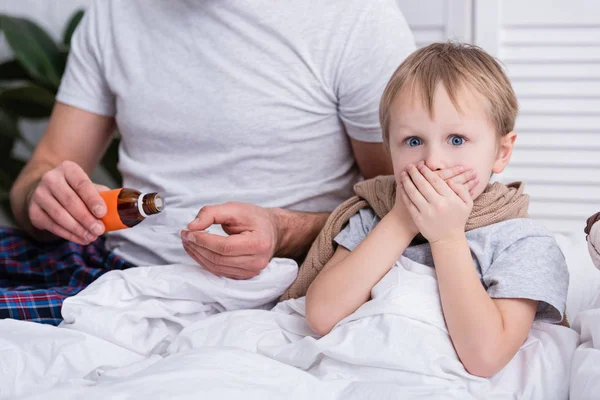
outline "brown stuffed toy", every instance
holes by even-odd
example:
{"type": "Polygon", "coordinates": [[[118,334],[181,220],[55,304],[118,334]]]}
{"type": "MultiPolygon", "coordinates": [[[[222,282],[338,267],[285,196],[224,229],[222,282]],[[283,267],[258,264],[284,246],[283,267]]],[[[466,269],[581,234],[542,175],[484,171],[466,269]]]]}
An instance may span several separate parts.
{"type": "Polygon", "coordinates": [[[600,270],[600,211],[592,216],[587,220],[587,225],[585,229],[585,232],[587,236],[588,246],[589,252],[593,262],[596,267],[600,270]]]}

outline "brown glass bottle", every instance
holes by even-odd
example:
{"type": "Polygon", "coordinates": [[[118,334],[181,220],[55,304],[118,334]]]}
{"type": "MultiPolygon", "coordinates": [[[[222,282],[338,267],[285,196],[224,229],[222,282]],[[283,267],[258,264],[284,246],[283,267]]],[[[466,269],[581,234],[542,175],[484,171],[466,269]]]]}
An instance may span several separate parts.
{"type": "Polygon", "coordinates": [[[107,204],[107,214],[101,219],[105,226],[106,231],[112,231],[134,227],[149,216],[161,212],[164,207],[164,200],[156,193],[142,193],[138,190],[127,188],[123,188],[99,193],[107,204]]]}

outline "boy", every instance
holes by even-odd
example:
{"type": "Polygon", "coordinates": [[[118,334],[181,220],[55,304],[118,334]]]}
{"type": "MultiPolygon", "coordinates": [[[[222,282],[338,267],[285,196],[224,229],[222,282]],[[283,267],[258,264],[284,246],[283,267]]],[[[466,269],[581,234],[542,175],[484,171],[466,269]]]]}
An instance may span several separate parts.
{"type": "MultiPolygon", "coordinates": [[[[369,300],[371,290],[402,255],[419,263],[435,267],[443,312],[450,336],[458,356],[469,373],[484,377],[494,375],[511,360],[527,337],[534,320],[559,322],[563,319],[569,276],[563,255],[550,232],[527,218],[528,197],[522,193],[522,185],[488,184],[492,174],[502,172],[509,162],[516,137],[513,128],[518,109],[517,100],[508,79],[497,62],[482,50],[474,46],[452,43],[437,43],[416,51],[401,64],[388,83],[381,101],[380,116],[384,139],[392,159],[396,189],[387,214],[366,207],[350,218],[349,223],[335,238],[337,250],[308,289],[306,300],[306,317],[311,328],[318,334],[323,335],[369,300]],[[457,165],[476,171],[478,180],[470,192],[467,186],[441,180],[435,171],[457,165]]],[[[380,186],[387,183],[378,177],[380,186]]]]}

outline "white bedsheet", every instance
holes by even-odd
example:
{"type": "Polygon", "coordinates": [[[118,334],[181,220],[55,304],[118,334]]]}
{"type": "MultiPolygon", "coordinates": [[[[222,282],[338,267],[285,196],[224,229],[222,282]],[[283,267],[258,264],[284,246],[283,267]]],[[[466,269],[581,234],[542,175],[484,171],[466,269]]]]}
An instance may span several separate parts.
{"type": "Polygon", "coordinates": [[[277,259],[255,280],[241,282],[203,276],[204,271],[184,265],[142,268],[108,273],[81,293],[65,302],[63,309],[66,322],[58,328],[17,321],[0,321],[0,398],[87,399],[213,398],[224,399],[387,399],[567,399],[571,360],[578,342],[578,334],[572,329],[536,322],[527,340],[507,367],[491,379],[478,378],[467,373],[457,357],[448,335],[442,314],[434,271],[430,268],[402,258],[372,291],[373,299],[343,321],[328,335],[322,338],[313,337],[304,319],[304,299],[292,300],[279,304],[271,311],[263,309],[215,312],[240,308],[242,299],[250,293],[255,294],[252,306],[265,308],[295,277],[295,263],[277,259]],[[233,300],[221,297],[224,292],[234,293],[233,300]]]}
{"type": "Polygon", "coordinates": [[[572,236],[557,236],[557,240],[566,257],[570,272],[570,283],[567,310],[573,329],[581,334],[580,338],[581,342],[573,357],[571,376],[570,395],[570,400],[600,400],[600,272],[596,269],[588,252],[588,245],[583,234],[577,234],[572,236]]]}
{"type": "Polygon", "coordinates": [[[593,304],[592,308],[579,313],[573,324],[573,328],[581,334],[581,344],[576,350],[573,359],[570,396],[570,400],[596,400],[600,398],[600,293],[599,291],[593,304]]]}

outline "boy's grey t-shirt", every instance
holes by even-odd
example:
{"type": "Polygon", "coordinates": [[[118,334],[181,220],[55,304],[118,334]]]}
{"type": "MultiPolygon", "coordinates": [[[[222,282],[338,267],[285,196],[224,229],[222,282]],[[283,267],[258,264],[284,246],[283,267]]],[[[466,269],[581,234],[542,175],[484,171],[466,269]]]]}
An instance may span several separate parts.
{"type": "Polygon", "coordinates": [[[96,0],[87,11],[73,38],[67,68],[56,100],[96,114],[115,117],[122,139],[118,163],[124,179],[123,186],[145,191],[159,191],[165,198],[165,211],[142,222],[137,228],[109,233],[107,247],[136,265],[195,262],[184,253],[179,236],[154,232],[149,226],[162,225],[183,229],[204,205],[235,201],[313,212],[330,211],[352,195],[352,187],[359,177],[349,139],[370,142],[382,142],[378,113],[379,101],[384,88],[396,67],[415,49],[413,35],[394,0],[298,0],[278,1],[256,0],[183,1],[151,0],[96,0]]]}
{"type": "MultiPolygon", "coordinates": [[[[491,298],[523,298],[540,301],[535,319],[555,323],[562,321],[565,308],[569,281],[569,273],[563,254],[551,233],[541,225],[529,219],[513,219],[465,232],[477,272],[484,287],[491,298]]],[[[361,243],[380,220],[371,208],[364,208],[351,218],[346,226],[335,238],[335,242],[352,251],[361,243]]],[[[432,267],[434,263],[429,243],[409,246],[403,255],[416,262],[432,267]]]]}

